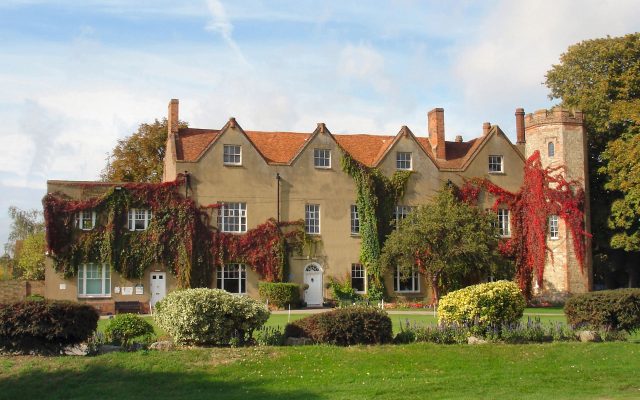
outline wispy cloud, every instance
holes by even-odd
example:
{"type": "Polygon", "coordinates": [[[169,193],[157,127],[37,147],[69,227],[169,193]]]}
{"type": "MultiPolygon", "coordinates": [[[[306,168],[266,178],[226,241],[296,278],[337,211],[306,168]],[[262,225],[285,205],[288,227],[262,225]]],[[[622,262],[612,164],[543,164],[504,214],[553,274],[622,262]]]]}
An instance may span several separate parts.
{"type": "Polygon", "coordinates": [[[225,8],[219,0],[207,0],[207,5],[211,16],[211,20],[207,24],[205,28],[207,30],[215,32],[221,35],[224,40],[236,55],[241,62],[246,65],[250,65],[240,48],[232,36],[233,30],[233,25],[230,19],[227,15],[225,8]]]}

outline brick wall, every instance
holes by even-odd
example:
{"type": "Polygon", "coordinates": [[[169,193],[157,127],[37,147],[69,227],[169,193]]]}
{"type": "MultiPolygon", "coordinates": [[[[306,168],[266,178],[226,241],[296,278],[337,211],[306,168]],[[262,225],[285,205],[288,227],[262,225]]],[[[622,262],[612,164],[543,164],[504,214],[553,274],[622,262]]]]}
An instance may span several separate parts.
{"type": "Polygon", "coordinates": [[[8,281],[0,281],[0,303],[8,303],[22,300],[31,295],[37,295],[44,296],[44,281],[27,281],[12,280],[8,281]]]}

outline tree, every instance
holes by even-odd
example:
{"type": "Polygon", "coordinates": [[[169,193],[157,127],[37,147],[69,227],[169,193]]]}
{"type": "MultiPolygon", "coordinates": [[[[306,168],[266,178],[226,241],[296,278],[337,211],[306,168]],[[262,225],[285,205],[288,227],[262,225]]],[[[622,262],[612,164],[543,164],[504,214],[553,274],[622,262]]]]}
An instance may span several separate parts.
{"type": "Polygon", "coordinates": [[[621,260],[625,260],[629,277],[637,275],[640,245],[637,238],[640,234],[637,212],[638,197],[636,177],[628,173],[639,167],[637,152],[638,141],[637,137],[640,132],[640,32],[621,37],[587,40],[569,47],[566,53],[561,55],[559,64],[553,65],[546,75],[546,85],[551,90],[550,99],[561,99],[562,106],[581,109],[585,114],[585,122],[588,138],[588,147],[592,219],[592,230],[594,234],[594,262],[600,260],[611,272],[621,260]]]}
{"type": "Polygon", "coordinates": [[[8,241],[5,245],[5,252],[16,257],[18,256],[15,253],[17,241],[24,240],[29,236],[39,232],[44,232],[44,224],[42,211],[34,209],[30,210],[23,210],[14,206],[10,206],[8,210],[9,215],[12,220],[8,241]]]}
{"type": "MultiPolygon", "coordinates": [[[[140,124],[137,131],[130,136],[120,140],[109,157],[109,162],[100,174],[103,181],[135,182],[158,182],[162,181],[163,163],[166,147],[166,143],[168,132],[168,123],[166,117],[161,121],[156,119],[152,124],[144,123],[140,124]]],[[[180,121],[179,128],[187,128],[188,123],[180,121]]]]}
{"type": "Polygon", "coordinates": [[[44,279],[45,273],[45,252],[46,248],[45,243],[45,237],[44,230],[30,235],[24,240],[21,247],[17,264],[20,270],[23,279],[32,280],[40,280],[44,279]]]}
{"type": "Polygon", "coordinates": [[[427,278],[432,286],[434,301],[437,303],[441,293],[460,286],[472,274],[487,274],[495,270],[500,263],[501,257],[498,251],[498,232],[495,226],[495,215],[458,200],[450,187],[446,186],[438,192],[432,204],[421,206],[411,212],[387,238],[380,258],[381,268],[386,269],[392,266],[397,267],[402,275],[408,276],[416,266],[427,278]]]}

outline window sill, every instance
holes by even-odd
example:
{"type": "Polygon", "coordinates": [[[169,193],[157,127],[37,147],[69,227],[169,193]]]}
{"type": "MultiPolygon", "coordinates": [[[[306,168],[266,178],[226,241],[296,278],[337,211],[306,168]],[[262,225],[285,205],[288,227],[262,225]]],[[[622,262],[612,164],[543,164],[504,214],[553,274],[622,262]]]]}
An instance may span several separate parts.
{"type": "Polygon", "coordinates": [[[319,236],[322,234],[318,232],[319,233],[315,233],[305,232],[307,235],[315,236],[319,236]]]}
{"type": "Polygon", "coordinates": [[[500,235],[500,238],[503,239],[510,239],[511,237],[510,233],[509,235],[500,235]]]}
{"type": "Polygon", "coordinates": [[[418,291],[393,291],[396,293],[409,294],[413,293],[414,294],[421,293],[421,290],[416,290],[418,291]]]}
{"type": "Polygon", "coordinates": [[[503,171],[489,171],[488,174],[493,175],[505,175],[507,174],[503,171]]]}
{"type": "Polygon", "coordinates": [[[113,297],[110,295],[77,295],[78,299],[110,299],[113,297]]]}
{"type": "Polygon", "coordinates": [[[315,169],[322,170],[330,170],[333,168],[330,166],[325,167],[323,166],[314,166],[315,169]]]}
{"type": "Polygon", "coordinates": [[[224,163],[223,162],[223,166],[228,167],[241,167],[244,165],[240,163],[240,164],[224,163]]]}
{"type": "Polygon", "coordinates": [[[561,239],[558,237],[554,238],[549,238],[550,241],[557,241],[561,239]]]}
{"type": "Polygon", "coordinates": [[[362,236],[358,233],[352,233],[349,235],[353,238],[359,238],[362,236]]]}

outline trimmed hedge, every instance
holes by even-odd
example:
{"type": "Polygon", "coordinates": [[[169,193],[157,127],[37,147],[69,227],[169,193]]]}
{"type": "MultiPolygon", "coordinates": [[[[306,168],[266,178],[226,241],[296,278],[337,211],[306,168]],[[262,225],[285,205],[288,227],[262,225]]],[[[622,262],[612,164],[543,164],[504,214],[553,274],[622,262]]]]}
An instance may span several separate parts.
{"type": "Polygon", "coordinates": [[[569,324],[577,328],[589,328],[611,330],[622,330],[630,332],[640,329],[640,289],[619,289],[593,292],[576,295],[568,299],[565,305],[564,310],[569,324]]]}
{"type": "Polygon", "coordinates": [[[59,353],[66,347],[84,342],[96,331],[99,314],[92,306],[75,302],[49,301],[26,301],[7,304],[0,304],[0,349],[7,351],[26,353],[34,352],[47,353],[59,353]]]}
{"type": "Polygon", "coordinates": [[[345,346],[359,344],[380,344],[392,342],[392,323],[386,312],[373,307],[353,306],[313,315],[288,324],[285,328],[285,337],[306,337],[311,339],[315,342],[345,346]]]}
{"type": "Polygon", "coordinates": [[[258,301],[245,296],[238,296],[219,289],[198,288],[192,289],[177,290],[170,293],[162,300],[156,304],[155,320],[159,327],[166,331],[178,344],[217,345],[243,344],[251,339],[253,331],[260,328],[269,318],[270,312],[264,305],[258,301]]]}
{"type": "Polygon", "coordinates": [[[522,317],[526,302],[524,297],[516,284],[509,281],[499,281],[469,286],[459,290],[451,292],[441,298],[438,307],[438,321],[442,324],[456,323],[460,324],[486,326],[490,325],[495,326],[509,325],[515,323],[522,317]]]}
{"type": "Polygon", "coordinates": [[[105,329],[105,334],[108,340],[117,345],[129,346],[134,338],[142,336],[151,336],[154,332],[153,326],[140,316],[133,314],[126,313],[124,314],[119,314],[110,319],[105,329]]]}
{"type": "Polygon", "coordinates": [[[290,305],[295,308],[300,305],[300,285],[292,283],[259,282],[258,287],[259,295],[261,300],[266,301],[268,300],[269,304],[279,308],[284,308],[290,305]]]}

